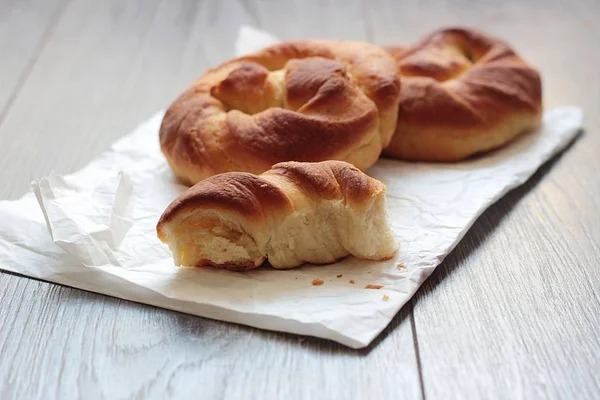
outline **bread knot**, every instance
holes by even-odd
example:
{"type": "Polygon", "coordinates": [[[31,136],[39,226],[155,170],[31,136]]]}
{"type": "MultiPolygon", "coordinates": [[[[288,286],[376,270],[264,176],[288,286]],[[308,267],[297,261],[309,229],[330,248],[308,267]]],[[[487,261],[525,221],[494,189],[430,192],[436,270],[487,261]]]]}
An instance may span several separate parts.
{"type": "Polygon", "coordinates": [[[432,33],[412,47],[392,47],[388,49],[396,60],[402,85],[400,99],[398,124],[390,145],[384,152],[387,156],[416,161],[457,161],[477,153],[497,148],[523,133],[536,128],[540,123],[542,107],[542,94],[540,74],[524,61],[504,42],[470,29],[462,28],[446,28],[432,33]]]}
{"type": "Polygon", "coordinates": [[[337,160],[347,161],[362,169],[370,167],[390,140],[396,124],[400,85],[394,60],[383,48],[366,43],[309,40],[282,43],[251,55],[231,60],[206,72],[168,108],[162,123],[160,133],[162,150],[176,174],[186,182],[192,184],[212,175],[229,171],[264,172],[277,162],[337,160]]]}

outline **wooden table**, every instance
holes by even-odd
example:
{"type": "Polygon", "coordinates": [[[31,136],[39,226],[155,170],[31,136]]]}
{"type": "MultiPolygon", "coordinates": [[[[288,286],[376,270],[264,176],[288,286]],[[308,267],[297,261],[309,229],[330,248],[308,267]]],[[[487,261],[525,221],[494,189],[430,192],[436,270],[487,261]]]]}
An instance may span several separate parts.
{"type": "Polygon", "coordinates": [[[205,68],[231,56],[238,25],[245,23],[268,30],[282,38],[315,37],[367,40],[381,44],[408,43],[435,28],[452,23],[476,26],[508,40],[543,72],[545,105],[578,104],[586,110],[585,133],[568,151],[541,169],[528,183],[504,197],[478,220],[465,238],[371,347],[358,352],[329,341],[257,330],[146,306],[0,272],[0,399],[102,398],[351,399],[429,398],[458,399],[600,399],[600,72],[600,3],[595,0],[476,1],[472,0],[341,1],[299,0],[291,2],[260,1],[56,0],[0,0],[0,199],[15,199],[28,190],[30,180],[51,172],[68,173],[77,170],[158,109],[163,108],[205,68]]]}

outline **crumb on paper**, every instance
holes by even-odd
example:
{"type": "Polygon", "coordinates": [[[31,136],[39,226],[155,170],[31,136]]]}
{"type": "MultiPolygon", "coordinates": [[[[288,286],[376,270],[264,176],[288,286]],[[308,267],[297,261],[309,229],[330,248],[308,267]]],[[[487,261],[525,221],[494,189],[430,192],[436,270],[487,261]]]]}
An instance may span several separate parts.
{"type": "Polygon", "coordinates": [[[384,294],[382,298],[383,301],[387,301],[389,300],[389,296],[384,294]]]}
{"type": "Polygon", "coordinates": [[[397,265],[397,269],[400,270],[406,268],[405,264],[401,262],[402,263],[398,263],[397,265]]]}
{"type": "Polygon", "coordinates": [[[336,275],[337,278],[341,278],[343,275],[344,274],[340,274],[336,275]]]}
{"type": "Polygon", "coordinates": [[[367,284],[365,287],[365,289],[379,289],[383,288],[383,285],[375,284],[367,284]]]}
{"type": "Polygon", "coordinates": [[[352,279],[350,280],[349,281],[350,284],[354,284],[356,282],[352,279]]]}
{"type": "Polygon", "coordinates": [[[319,286],[324,284],[324,281],[321,279],[316,278],[318,279],[313,279],[312,284],[314,286],[319,286]]]}

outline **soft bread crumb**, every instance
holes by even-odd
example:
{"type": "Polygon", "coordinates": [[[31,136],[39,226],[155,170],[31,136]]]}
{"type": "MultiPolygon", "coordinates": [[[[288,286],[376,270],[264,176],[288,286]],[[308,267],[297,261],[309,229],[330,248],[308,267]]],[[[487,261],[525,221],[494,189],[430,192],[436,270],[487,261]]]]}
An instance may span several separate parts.
{"type": "Polygon", "coordinates": [[[314,286],[319,286],[324,284],[324,281],[321,279],[313,279],[312,284],[314,286]]]}
{"type": "Polygon", "coordinates": [[[157,225],[157,233],[163,241],[169,244],[175,256],[175,265],[213,265],[217,267],[242,270],[256,268],[266,260],[275,269],[293,268],[307,262],[311,264],[323,264],[351,255],[360,259],[383,260],[394,255],[398,245],[388,224],[383,183],[372,179],[350,164],[338,160],[320,163],[280,163],[260,176],[244,173],[233,173],[212,177],[184,193],[166,209],[157,225]],[[277,224],[257,222],[255,211],[271,209],[277,224]],[[198,199],[210,199],[210,205],[199,207],[198,199]],[[237,205],[227,211],[222,208],[224,204],[237,205]],[[305,189],[316,192],[309,196],[305,189]]]}
{"type": "Polygon", "coordinates": [[[368,284],[364,287],[367,289],[379,289],[383,288],[383,285],[375,284],[368,284]]]}
{"type": "Polygon", "coordinates": [[[344,274],[340,274],[336,275],[337,278],[341,278],[343,275],[344,274]]]}
{"type": "Polygon", "coordinates": [[[404,263],[398,263],[397,265],[397,269],[400,270],[406,268],[404,263]]]}
{"type": "Polygon", "coordinates": [[[349,282],[350,284],[354,284],[356,282],[354,280],[350,280],[349,282]]]}
{"type": "Polygon", "coordinates": [[[383,301],[387,301],[389,300],[389,296],[384,294],[382,298],[383,301]]]}

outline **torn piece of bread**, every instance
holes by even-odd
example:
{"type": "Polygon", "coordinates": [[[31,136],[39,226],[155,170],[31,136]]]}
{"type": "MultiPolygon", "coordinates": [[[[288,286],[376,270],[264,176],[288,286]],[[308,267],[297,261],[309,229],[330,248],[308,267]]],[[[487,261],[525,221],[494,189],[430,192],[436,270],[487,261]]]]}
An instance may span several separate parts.
{"type": "Polygon", "coordinates": [[[322,264],[331,263],[350,254],[361,259],[380,260],[391,258],[396,252],[398,245],[388,224],[384,184],[368,176],[349,163],[338,161],[327,161],[316,163],[286,162],[274,165],[270,170],[260,175],[238,172],[220,174],[202,181],[186,191],[169,205],[159,220],[157,227],[158,236],[173,252],[176,266],[201,266],[210,265],[223,268],[242,270],[258,267],[266,260],[275,268],[280,269],[296,267],[304,263],[322,264]]]}

